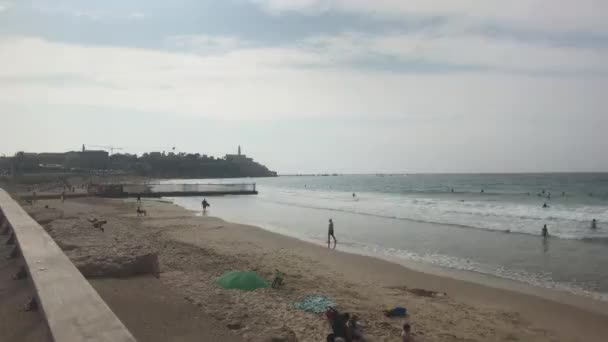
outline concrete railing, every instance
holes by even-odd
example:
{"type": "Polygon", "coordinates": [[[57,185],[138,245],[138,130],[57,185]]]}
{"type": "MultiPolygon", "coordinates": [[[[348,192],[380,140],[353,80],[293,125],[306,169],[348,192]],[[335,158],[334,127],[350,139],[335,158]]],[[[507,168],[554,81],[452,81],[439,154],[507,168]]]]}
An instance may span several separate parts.
{"type": "Polygon", "coordinates": [[[6,191],[0,188],[0,231],[8,229],[10,235],[8,239],[14,239],[24,260],[24,266],[33,287],[35,297],[38,307],[46,321],[53,341],[60,342],[79,342],[83,341],[98,342],[130,342],[136,340],[122,323],[43,228],[26,213],[21,206],[12,199],[6,191]]]}

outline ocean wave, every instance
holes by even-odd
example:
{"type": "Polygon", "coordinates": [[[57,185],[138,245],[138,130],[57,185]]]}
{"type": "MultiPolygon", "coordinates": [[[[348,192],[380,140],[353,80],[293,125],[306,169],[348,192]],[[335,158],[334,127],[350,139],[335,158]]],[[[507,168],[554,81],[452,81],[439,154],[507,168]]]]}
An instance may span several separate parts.
{"type": "Polygon", "coordinates": [[[390,194],[362,193],[353,201],[350,193],[338,192],[301,191],[281,191],[264,192],[263,199],[273,202],[315,209],[335,211],[393,219],[397,219],[479,229],[537,235],[544,224],[548,224],[551,236],[568,239],[608,238],[608,230],[599,229],[595,230],[590,229],[590,222],[593,217],[600,222],[608,222],[608,207],[598,206],[576,206],[561,204],[555,204],[548,208],[543,208],[534,203],[464,201],[441,198],[420,198],[390,194]]]}

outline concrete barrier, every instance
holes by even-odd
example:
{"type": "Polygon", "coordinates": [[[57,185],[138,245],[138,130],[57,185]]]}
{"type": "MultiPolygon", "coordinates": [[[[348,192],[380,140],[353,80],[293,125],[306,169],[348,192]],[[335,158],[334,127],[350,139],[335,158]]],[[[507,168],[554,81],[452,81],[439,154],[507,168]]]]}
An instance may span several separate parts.
{"type": "Polygon", "coordinates": [[[27,214],[20,205],[13,200],[5,190],[0,189],[0,227],[6,220],[24,259],[24,265],[34,289],[34,293],[38,306],[48,325],[53,340],[59,342],[80,342],[84,341],[97,342],[130,342],[136,340],[131,334],[44,229],[27,214]]]}

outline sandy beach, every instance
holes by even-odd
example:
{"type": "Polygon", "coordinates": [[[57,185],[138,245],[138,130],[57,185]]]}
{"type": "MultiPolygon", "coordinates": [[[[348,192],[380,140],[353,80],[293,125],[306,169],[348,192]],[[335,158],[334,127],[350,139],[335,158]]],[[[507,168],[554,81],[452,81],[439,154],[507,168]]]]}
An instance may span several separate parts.
{"type": "Polygon", "coordinates": [[[125,278],[107,277],[89,279],[96,289],[139,340],[152,341],[226,341],[230,340],[265,341],[277,337],[287,341],[294,336],[300,341],[323,341],[330,330],[322,315],[311,314],[294,308],[292,303],[310,294],[326,295],[335,299],[340,310],[359,314],[369,341],[397,341],[403,320],[383,317],[382,310],[398,305],[407,307],[416,341],[603,341],[608,334],[608,310],[605,304],[588,299],[556,294],[541,296],[498,288],[413,270],[379,259],[333,250],[250,226],[228,223],[219,218],[198,216],[168,202],[143,200],[148,217],[136,217],[134,201],[85,198],[61,202],[57,200],[40,201],[28,209],[45,227],[76,264],[141,253],[157,253],[160,270],[158,276],[146,275],[125,278]],[[215,284],[215,279],[229,270],[253,270],[270,280],[277,269],[285,273],[285,286],[279,290],[267,289],[245,292],[222,289],[215,284]],[[93,228],[88,220],[92,216],[108,221],[103,232],[93,228]]]}

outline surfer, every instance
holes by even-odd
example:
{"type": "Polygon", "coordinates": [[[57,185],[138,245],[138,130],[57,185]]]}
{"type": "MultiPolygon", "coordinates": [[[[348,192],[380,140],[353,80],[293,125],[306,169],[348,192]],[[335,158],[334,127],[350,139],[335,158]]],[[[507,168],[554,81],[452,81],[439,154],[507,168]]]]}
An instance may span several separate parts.
{"type": "Polygon", "coordinates": [[[591,229],[597,229],[597,220],[595,219],[593,219],[591,223],[591,229]]]}
{"type": "Polygon", "coordinates": [[[547,238],[549,234],[548,231],[547,225],[545,224],[542,229],[541,235],[545,238],[547,238]]]}

